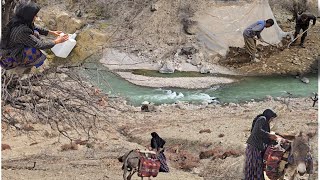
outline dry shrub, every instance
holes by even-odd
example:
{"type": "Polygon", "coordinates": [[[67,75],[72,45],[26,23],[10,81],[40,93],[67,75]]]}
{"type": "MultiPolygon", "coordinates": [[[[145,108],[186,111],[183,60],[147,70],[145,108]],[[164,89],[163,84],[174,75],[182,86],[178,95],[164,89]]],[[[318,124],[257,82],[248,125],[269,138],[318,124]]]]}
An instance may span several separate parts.
{"type": "Polygon", "coordinates": [[[231,156],[234,157],[238,157],[242,155],[243,153],[242,151],[233,149],[224,149],[220,147],[216,147],[216,148],[206,151],[200,153],[199,158],[202,159],[206,159],[212,157],[213,160],[217,158],[224,159],[231,156]]]}
{"type": "Polygon", "coordinates": [[[1,144],[2,146],[2,151],[5,150],[9,149],[10,151],[11,149],[11,147],[7,144],[1,144]]]}
{"type": "Polygon", "coordinates": [[[78,145],[74,143],[69,143],[71,144],[65,144],[61,146],[61,150],[63,151],[74,150],[78,150],[78,145]]]}
{"type": "Polygon", "coordinates": [[[34,129],[34,127],[29,124],[24,124],[21,129],[27,131],[33,131],[34,129]]]}
{"type": "Polygon", "coordinates": [[[271,0],[270,3],[271,6],[275,7],[279,7],[284,9],[292,13],[300,13],[298,14],[308,11],[310,11],[310,5],[307,0],[284,0],[280,1],[276,0],[271,0]]]}
{"type": "Polygon", "coordinates": [[[173,154],[169,154],[168,156],[170,161],[174,163],[172,164],[177,168],[179,168],[187,171],[191,171],[193,168],[198,166],[199,164],[199,158],[192,154],[186,151],[180,151],[179,153],[173,154]]]}
{"type": "Polygon", "coordinates": [[[209,158],[218,154],[223,154],[223,149],[220,147],[216,147],[216,148],[206,151],[200,152],[199,158],[201,159],[205,159],[209,158]]]}
{"type": "Polygon", "coordinates": [[[78,139],[74,141],[75,144],[82,145],[86,145],[88,142],[88,140],[84,140],[78,139]]]}

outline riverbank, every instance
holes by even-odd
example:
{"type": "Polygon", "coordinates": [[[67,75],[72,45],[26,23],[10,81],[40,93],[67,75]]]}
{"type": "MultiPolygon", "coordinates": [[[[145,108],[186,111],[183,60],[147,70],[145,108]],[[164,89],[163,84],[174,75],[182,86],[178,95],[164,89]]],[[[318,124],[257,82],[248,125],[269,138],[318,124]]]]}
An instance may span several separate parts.
{"type": "MultiPolygon", "coordinates": [[[[103,58],[99,61],[109,69],[112,70],[121,77],[130,82],[136,85],[150,87],[170,87],[191,89],[195,89],[208,88],[214,85],[221,84],[227,84],[232,83],[238,81],[234,78],[226,77],[192,77],[166,78],[161,78],[139,75],[129,72],[122,72],[129,70],[136,70],[140,69],[145,70],[153,70],[158,71],[163,65],[160,63],[151,61],[151,60],[141,56],[140,57],[133,54],[124,53],[114,49],[107,49],[104,53],[103,58]]],[[[219,74],[219,76],[228,75],[238,75],[238,73],[228,70],[228,69],[218,65],[209,65],[205,68],[207,72],[213,74],[219,74]]],[[[199,72],[200,66],[195,66],[189,63],[173,64],[173,71],[177,69],[184,72],[199,72]]]]}
{"type": "MultiPolygon", "coordinates": [[[[213,100],[218,98],[221,103],[227,103],[232,102],[236,103],[254,100],[262,100],[268,95],[275,97],[311,97],[313,92],[317,92],[318,86],[318,76],[314,74],[304,76],[309,82],[308,84],[304,83],[299,79],[294,76],[269,76],[253,77],[239,78],[239,76],[230,76],[237,78],[237,82],[223,85],[214,85],[207,88],[199,89],[197,87],[200,82],[196,82],[196,89],[164,87],[159,88],[154,86],[153,88],[142,86],[138,86],[130,82],[115,74],[99,63],[90,63],[90,68],[81,71],[86,78],[97,87],[111,95],[122,96],[128,101],[128,103],[136,106],[140,106],[142,102],[147,101],[158,105],[161,104],[171,104],[180,101],[188,102],[193,104],[212,103],[213,100]]],[[[164,85],[162,81],[174,82],[179,81],[183,85],[185,84],[179,79],[189,79],[184,74],[192,75],[188,81],[184,83],[190,87],[193,78],[198,79],[214,79],[219,77],[207,74],[203,75],[207,77],[197,77],[200,73],[195,72],[191,73],[185,72],[180,72],[176,74],[165,74],[165,77],[156,71],[146,71],[136,70],[138,71],[119,72],[122,73],[126,73],[129,80],[133,78],[130,73],[146,73],[146,76],[139,76],[144,80],[138,83],[149,83],[149,79],[158,79],[158,81],[152,83],[156,85],[164,85]],[[154,76],[151,78],[148,76],[154,76]]],[[[203,83],[204,87],[209,84],[203,83]]]]}
{"type": "MultiPolygon", "coordinates": [[[[317,131],[318,124],[317,119],[317,108],[312,107],[312,102],[310,98],[295,98],[290,100],[289,105],[281,100],[275,100],[269,99],[264,101],[239,104],[231,103],[227,105],[210,105],[205,107],[185,104],[181,105],[159,105],[156,112],[141,112],[140,108],[125,105],[120,101],[111,107],[107,106],[103,109],[110,113],[107,119],[96,119],[97,127],[94,128],[90,145],[78,145],[76,150],[61,151],[61,146],[71,141],[46,125],[38,123],[29,124],[35,128],[25,133],[12,128],[2,130],[2,143],[10,144],[11,150],[2,151],[2,178],[22,180],[27,179],[105,179],[117,180],[122,178],[121,163],[117,162],[117,157],[132,149],[148,147],[151,138],[150,133],[155,131],[166,140],[166,154],[171,173],[160,173],[157,179],[166,180],[186,179],[191,180],[210,180],[215,179],[219,180],[240,179],[243,161],[243,155],[245,147],[245,142],[249,135],[253,118],[267,108],[272,109],[279,115],[272,127],[272,131],[295,134],[301,131],[308,132],[317,131]],[[199,159],[200,152],[219,148],[237,150],[241,155],[231,156],[224,159],[199,159]],[[37,162],[35,168],[29,170],[28,168],[33,166],[33,162],[37,162]]],[[[318,174],[318,154],[317,135],[310,140],[314,162],[315,173],[311,177],[316,178],[318,174]]],[[[77,135],[70,128],[64,127],[65,131],[70,135],[77,135]]],[[[133,180],[139,179],[135,174],[133,180]]],[[[78,135],[78,139],[84,138],[78,135]]]]}

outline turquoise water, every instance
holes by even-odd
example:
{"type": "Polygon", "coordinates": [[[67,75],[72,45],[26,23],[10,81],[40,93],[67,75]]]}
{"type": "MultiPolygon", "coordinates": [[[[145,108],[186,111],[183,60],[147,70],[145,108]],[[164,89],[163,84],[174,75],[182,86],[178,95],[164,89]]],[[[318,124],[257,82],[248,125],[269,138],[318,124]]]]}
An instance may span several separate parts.
{"type": "Polygon", "coordinates": [[[134,85],[110,72],[100,64],[90,64],[91,67],[99,67],[99,71],[87,69],[80,72],[92,82],[92,83],[100,88],[104,91],[112,95],[125,97],[131,105],[139,105],[144,101],[148,101],[157,104],[163,104],[165,103],[170,104],[178,101],[187,101],[193,103],[200,103],[204,101],[211,102],[213,98],[219,98],[219,102],[241,102],[248,101],[252,99],[259,100],[264,99],[268,95],[275,97],[287,97],[286,92],[290,92],[295,97],[311,97],[313,92],[317,92],[318,87],[317,80],[317,75],[308,75],[310,82],[309,84],[302,83],[300,80],[291,76],[259,77],[249,77],[239,82],[227,85],[214,86],[208,89],[191,90],[175,88],[151,88],[134,85]]]}

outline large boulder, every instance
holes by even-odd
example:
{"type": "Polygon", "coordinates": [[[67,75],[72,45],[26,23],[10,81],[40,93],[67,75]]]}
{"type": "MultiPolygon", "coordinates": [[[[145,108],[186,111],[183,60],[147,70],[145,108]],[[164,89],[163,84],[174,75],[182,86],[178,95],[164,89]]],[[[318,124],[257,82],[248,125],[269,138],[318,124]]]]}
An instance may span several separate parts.
{"type": "Polygon", "coordinates": [[[80,29],[84,26],[84,22],[82,20],[71,17],[69,14],[65,13],[60,13],[56,18],[57,30],[61,30],[65,32],[66,33],[73,33],[80,29]]]}
{"type": "Polygon", "coordinates": [[[71,54],[71,61],[74,62],[80,62],[88,58],[88,57],[102,49],[103,47],[107,42],[109,36],[95,29],[86,29],[79,34],[76,39],[77,40],[77,44],[75,48],[73,50],[71,54]]]}
{"type": "Polygon", "coordinates": [[[210,68],[208,64],[202,64],[201,68],[200,69],[200,73],[205,74],[210,73],[210,68]]]}
{"type": "Polygon", "coordinates": [[[172,62],[166,61],[168,62],[164,63],[162,67],[159,71],[161,73],[174,73],[175,69],[174,64],[172,62]]]}
{"type": "Polygon", "coordinates": [[[82,20],[77,18],[72,17],[71,15],[66,12],[59,10],[51,9],[47,9],[44,11],[40,11],[39,14],[40,19],[41,17],[42,22],[48,29],[53,30],[59,30],[64,32],[65,33],[70,33],[68,34],[74,33],[78,30],[80,30],[85,24],[86,23],[82,20]]]}

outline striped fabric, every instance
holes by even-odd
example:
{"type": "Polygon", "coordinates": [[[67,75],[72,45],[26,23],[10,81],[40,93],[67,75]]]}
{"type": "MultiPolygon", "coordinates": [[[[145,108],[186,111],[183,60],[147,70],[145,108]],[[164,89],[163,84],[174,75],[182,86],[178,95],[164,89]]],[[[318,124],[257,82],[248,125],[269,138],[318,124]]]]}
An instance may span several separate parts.
{"type": "MultiPolygon", "coordinates": [[[[34,31],[31,29],[26,25],[20,25],[20,26],[13,28],[10,35],[10,39],[8,45],[9,46],[5,48],[9,50],[10,50],[10,56],[17,59],[21,58],[21,53],[25,47],[30,47],[38,49],[48,49],[52,48],[55,44],[54,41],[50,40],[40,39],[34,35],[34,31]]],[[[36,30],[38,31],[40,35],[47,35],[48,31],[42,28],[35,26],[36,30]]]]}
{"type": "Polygon", "coordinates": [[[261,155],[261,152],[256,148],[249,144],[247,144],[246,152],[245,171],[245,180],[264,180],[263,169],[263,159],[261,155]]]}
{"type": "Polygon", "coordinates": [[[4,69],[11,69],[20,66],[25,67],[29,67],[34,66],[38,67],[42,65],[46,59],[46,56],[39,50],[35,48],[24,48],[22,52],[22,57],[23,57],[22,61],[16,58],[14,58],[10,56],[5,57],[1,57],[0,64],[4,69]]]}
{"type": "Polygon", "coordinates": [[[166,162],[166,158],[162,150],[159,154],[158,158],[160,161],[160,170],[158,171],[163,172],[169,172],[169,168],[166,162]]]}

